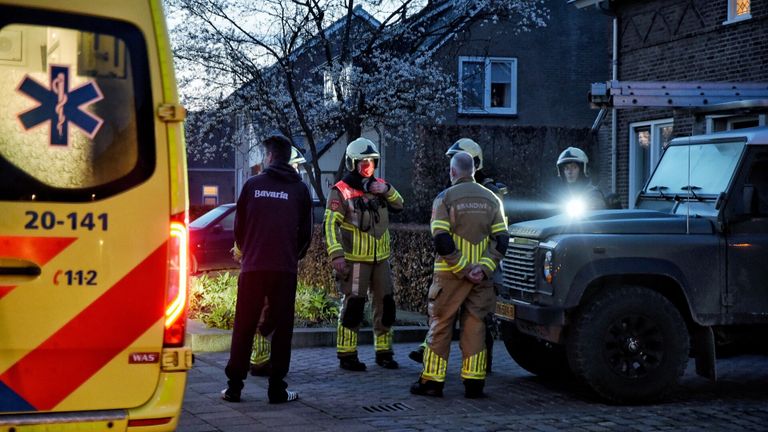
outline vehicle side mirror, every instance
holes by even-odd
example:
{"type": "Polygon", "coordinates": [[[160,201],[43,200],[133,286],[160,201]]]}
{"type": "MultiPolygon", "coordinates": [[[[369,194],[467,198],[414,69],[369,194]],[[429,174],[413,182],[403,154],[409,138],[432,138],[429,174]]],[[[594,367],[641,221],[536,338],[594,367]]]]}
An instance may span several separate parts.
{"type": "Polygon", "coordinates": [[[754,200],[755,193],[753,184],[744,184],[742,191],[742,204],[741,213],[746,214],[753,214],[755,209],[754,200]]]}
{"type": "Polygon", "coordinates": [[[211,230],[212,233],[217,234],[223,232],[223,227],[221,224],[217,224],[213,226],[211,230]]]}
{"type": "Polygon", "coordinates": [[[727,194],[724,192],[720,192],[715,203],[715,210],[720,210],[723,206],[725,203],[727,198],[727,194]]]}

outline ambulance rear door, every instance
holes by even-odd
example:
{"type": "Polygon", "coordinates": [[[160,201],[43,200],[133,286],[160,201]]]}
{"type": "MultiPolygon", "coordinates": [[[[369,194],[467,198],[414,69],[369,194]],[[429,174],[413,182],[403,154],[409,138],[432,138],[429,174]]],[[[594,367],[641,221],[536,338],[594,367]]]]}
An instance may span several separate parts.
{"type": "MultiPolygon", "coordinates": [[[[122,409],[143,405],[151,398],[159,382],[169,259],[168,249],[170,217],[168,144],[158,135],[152,91],[154,73],[148,55],[155,43],[151,33],[128,21],[75,11],[65,12],[0,5],[0,413],[19,413],[122,409]]],[[[77,2],[47,2],[68,7],[77,2]]]]}

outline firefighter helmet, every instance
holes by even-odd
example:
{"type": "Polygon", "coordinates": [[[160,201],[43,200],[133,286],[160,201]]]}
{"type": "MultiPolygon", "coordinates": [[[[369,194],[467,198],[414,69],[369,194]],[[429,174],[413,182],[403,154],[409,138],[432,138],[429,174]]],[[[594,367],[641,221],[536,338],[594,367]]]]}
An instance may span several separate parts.
{"type": "Polygon", "coordinates": [[[289,165],[301,164],[306,163],[306,159],[304,157],[302,153],[297,147],[293,146],[291,146],[291,154],[289,162],[289,165]]]}
{"type": "Polygon", "coordinates": [[[558,175],[561,177],[562,165],[569,163],[578,163],[581,167],[581,173],[586,177],[588,177],[587,164],[588,166],[589,159],[584,151],[575,147],[567,147],[559,156],[556,164],[558,175]]]}
{"type": "Polygon", "coordinates": [[[376,145],[368,139],[360,137],[349,143],[346,149],[345,163],[346,167],[349,171],[355,171],[357,161],[365,159],[374,159],[375,163],[377,162],[380,157],[376,145]]]}
{"type": "Polygon", "coordinates": [[[464,151],[470,154],[474,160],[475,170],[481,170],[483,166],[483,156],[481,147],[476,142],[469,138],[460,138],[445,152],[446,156],[451,157],[460,151],[464,151]]]}

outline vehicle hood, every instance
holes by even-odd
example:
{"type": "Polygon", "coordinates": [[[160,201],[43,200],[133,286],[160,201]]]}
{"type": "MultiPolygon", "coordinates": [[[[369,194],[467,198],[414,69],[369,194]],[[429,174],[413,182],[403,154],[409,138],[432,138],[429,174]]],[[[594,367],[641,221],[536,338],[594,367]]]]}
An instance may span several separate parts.
{"type": "Polygon", "coordinates": [[[583,217],[575,219],[565,215],[560,215],[544,219],[527,221],[514,224],[509,227],[510,236],[543,239],[560,234],[712,234],[716,228],[709,219],[698,217],[691,217],[687,219],[685,215],[675,215],[652,210],[604,210],[589,212],[583,217]]]}

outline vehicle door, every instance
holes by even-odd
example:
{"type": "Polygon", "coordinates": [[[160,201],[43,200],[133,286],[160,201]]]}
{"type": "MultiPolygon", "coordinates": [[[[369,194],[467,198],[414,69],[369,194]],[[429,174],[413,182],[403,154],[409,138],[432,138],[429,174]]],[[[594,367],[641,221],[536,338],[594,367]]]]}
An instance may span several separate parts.
{"type": "Polygon", "coordinates": [[[238,264],[233,260],[231,250],[234,245],[234,231],[235,205],[228,208],[226,212],[214,225],[210,230],[208,236],[207,246],[209,250],[208,254],[216,268],[231,268],[238,264]]]}
{"type": "Polygon", "coordinates": [[[59,411],[102,410],[140,406],[150,399],[158,385],[169,262],[168,245],[169,234],[170,186],[167,142],[157,139],[148,54],[148,44],[141,29],[125,21],[100,18],[93,14],[60,13],[0,5],[0,197],[0,413],[59,411]]]}
{"type": "Polygon", "coordinates": [[[749,151],[732,200],[734,210],[727,227],[727,286],[728,294],[727,303],[731,305],[730,311],[739,322],[768,322],[768,257],[768,149],[752,146],[749,151]]]}

